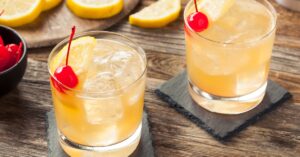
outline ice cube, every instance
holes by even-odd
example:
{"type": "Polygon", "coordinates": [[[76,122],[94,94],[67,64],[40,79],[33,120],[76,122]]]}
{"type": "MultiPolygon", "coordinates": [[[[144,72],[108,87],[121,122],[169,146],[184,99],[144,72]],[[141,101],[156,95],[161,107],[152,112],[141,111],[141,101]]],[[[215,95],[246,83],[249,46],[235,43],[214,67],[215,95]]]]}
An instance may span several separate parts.
{"type": "Polygon", "coordinates": [[[118,141],[119,135],[119,130],[117,126],[118,125],[112,124],[107,124],[109,125],[104,125],[100,127],[99,127],[95,130],[88,130],[86,131],[89,135],[86,136],[86,142],[90,145],[105,146],[110,145],[118,141]]]}
{"type": "Polygon", "coordinates": [[[127,63],[133,56],[132,52],[123,51],[120,51],[113,53],[111,57],[111,61],[114,62],[118,62],[127,63]]]}
{"type": "Polygon", "coordinates": [[[109,71],[101,71],[97,73],[95,70],[94,73],[90,72],[83,86],[84,92],[90,93],[95,92],[95,93],[99,93],[102,91],[109,91],[114,90],[119,87],[118,86],[114,80],[114,78],[113,73],[112,73],[109,71]]]}
{"type": "Polygon", "coordinates": [[[86,118],[89,123],[94,125],[108,123],[112,123],[117,121],[121,118],[122,118],[124,110],[122,102],[120,97],[118,96],[113,96],[115,97],[103,98],[93,99],[89,99],[85,100],[84,105],[85,112],[86,118]]]}
{"type": "Polygon", "coordinates": [[[248,93],[254,90],[259,88],[262,84],[266,78],[267,74],[266,74],[267,72],[266,67],[262,66],[257,68],[250,71],[246,71],[237,76],[237,93],[242,93],[240,94],[248,93]]]}

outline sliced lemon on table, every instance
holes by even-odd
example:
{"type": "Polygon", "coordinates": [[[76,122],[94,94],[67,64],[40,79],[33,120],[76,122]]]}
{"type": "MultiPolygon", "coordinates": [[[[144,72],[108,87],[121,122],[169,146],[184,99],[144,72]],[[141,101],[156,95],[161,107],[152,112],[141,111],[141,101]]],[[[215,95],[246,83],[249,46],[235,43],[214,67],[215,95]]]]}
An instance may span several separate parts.
{"type": "Polygon", "coordinates": [[[63,1],[61,0],[43,0],[45,1],[43,9],[43,11],[49,10],[55,7],[63,1]]]}
{"type": "Polygon", "coordinates": [[[178,18],[181,10],[181,5],[180,0],[160,0],[156,2],[138,12],[134,14],[129,17],[129,22],[130,24],[146,28],[157,28],[165,26],[178,18]]]}
{"type": "Polygon", "coordinates": [[[108,18],[120,13],[123,7],[123,0],[67,0],[67,5],[72,12],[76,15],[83,18],[95,19],[108,18]]]}
{"type": "Polygon", "coordinates": [[[225,14],[234,4],[236,0],[200,0],[197,5],[199,10],[200,11],[206,14],[211,21],[215,21],[217,20],[225,14]]]}
{"type": "Polygon", "coordinates": [[[3,14],[0,17],[0,24],[6,25],[11,27],[15,27],[27,24],[33,21],[38,17],[42,10],[44,0],[0,0],[0,10],[4,10],[3,14]]]}

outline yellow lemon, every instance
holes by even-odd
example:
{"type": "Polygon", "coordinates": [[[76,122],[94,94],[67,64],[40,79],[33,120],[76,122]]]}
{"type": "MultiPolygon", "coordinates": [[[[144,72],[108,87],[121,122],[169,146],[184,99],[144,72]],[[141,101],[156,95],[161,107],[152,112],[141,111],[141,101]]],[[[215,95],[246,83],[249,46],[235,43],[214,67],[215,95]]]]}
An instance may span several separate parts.
{"type": "Polygon", "coordinates": [[[129,17],[129,22],[130,24],[146,28],[157,28],[165,26],[178,18],[180,13],[181,7],[180,0],[160,0],[156,2],[138,12],[134,14],[129,17]]]}
{"type": "MultiPolygon", "coordinates": [[[[78,78],[79,82],[79,83],[76,87],[77,90],[82,88],[82,86],[86,77],[89,67],[89,63],[92,62],[94,49],[97,43],[97,41],[94,37],[86,36],[85,37],[81,37],[77,39],[72,41],[69,57],[68,65],[72,67],[78,78]]],[[[60,66],[66,65],[66,59],[68,47],[68,44],[67,44],[51,59],[49,68],[52,74],[54,73],[56,69],[60,66]]]]}
{"type": "MultiPolygon", "coordinates": [[[[94,37],[86,36],[85,37],[81,37],[72,41],[69,57],[69,63],[68,63],[73,69],[76,74],[80,74],[81,72],[85,71],[88,65],[92,59],[93,54],[93,50],[97,43],[96,39],[94,37]]],[[[68,44],[66,44],[54,57],[51,61],[51,65],[50,66],[51,72],[55,72],[56,68],[60,66],[65,65],[66,57],[68,48],[68,44]]]]}
{"type": "Polygon", "coordinates": [[[63,1],[61,0],[43,0],[45,1],[43,9],[44,11],[49,10],[55,7],[63,1]]]}
{"type": "Polygon", "coordinates": [[[83,18],[95,19],[108,18],[120,13],[123,7],[123,0],[67,0],[67,5],[72,12],[76,15],[83,18]]]}
{"type": "Polygon", "coordinates": [[[211,21],[215,21],[217,20],[221,17],[232,7],[235,2],[235,0],[200,0],[198,4],[197,4],[199,11],[204,12],[208,17],[211,21]]]}
{"type": "Polygon", "coordinates": [[[11,27],[15,27],[27,24],[33,21],[38,17],[42,10],[44,0],[0,0],[0,10],[4,10],[4,12],[0,17],[0,24],[6,25],[11,27]]]}

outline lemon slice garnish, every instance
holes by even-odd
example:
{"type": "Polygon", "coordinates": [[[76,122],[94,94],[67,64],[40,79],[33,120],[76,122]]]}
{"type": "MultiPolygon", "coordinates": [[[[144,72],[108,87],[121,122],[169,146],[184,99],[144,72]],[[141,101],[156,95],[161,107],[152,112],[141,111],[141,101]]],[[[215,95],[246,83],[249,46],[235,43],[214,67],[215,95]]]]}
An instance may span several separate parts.
{"type": "Polygon", "coordinates": [[[211,21],[215,21],[217,20],[225,14],[226,14],[229,9],[234,5],[235,1],[236,0],[201,0],[199,1],[198,2],[198,7],[199,11],[200,11],[206,14],[211,21]]]}
{"type": "MultiPolygon", "coordinates": [[[[92,62],[93,58],[93,51],[97,43],[97,41],[94,37],[86,36],[85,37],[81,37],[77,39],[72,41],[69,57],[68,65],[72,67],[73,71],[75,72],[77,76],[79,81],[77,86],[76,87],[77,90],[81,89],[86,79],[89,68],[89,64],[92,62]]],[[[57,68],[61,66],[66,65],[66,57],[68,48],[68,44],[66,44],[52,59],[50,62],[50,67],[49,67],[52,74],[56,71],[57,68]]]]}
{"type": "MultiPolygon", "coordinates": [[[[93,37],[88,36],[84,37],[81,37],[77,39],[72,41],[69,57],[69,60],[68,65],[72,67],[75,73],[78,74],[82,73],[83,71],[87,71],[88,65],[91,62],[93,54],[93,50],[97,43],[97,40],[93,37]]],[[[65,65],[66,58],[68,46],[68,44],[66,44],[63,48],[63,49],[58,52],[51,61],[50,68],[50,69],[53,74],[57,67],[64,65],[65,65]]]]}
{"type": "Polygon", "coordinates": [[[24,25],[33,21],[38,17],[42,10],[44,0],[0,0],[0,10],[4,10],[4,12],[0,17],[0,24],[6,25],[11,27],[15,27],[19,26],[24,25]]]}
{"type": "Polygon", "coordinates": [[[61,0],[43,0],[45,1],[43,9],[44,11],[49,10],[55,7],[63,1],[61,0]]]}
{"type": "Polygon", "coordinates": [[[117,14],[122,10],[123,6],[123,0],[67,0],[67,5],[72,12],[76,15],[83,18],[98,19],[104,18],[108,18],[113,16],[117,14]]]}
{"type": "Polygon", "coordinates": [[[160,0],[143,9],[141,11],[134,14],[129,17],[129,22],[130,24],[146,28],[157,28],[165,26],[178,18],[181,8],[180,0],[160,0]]]}

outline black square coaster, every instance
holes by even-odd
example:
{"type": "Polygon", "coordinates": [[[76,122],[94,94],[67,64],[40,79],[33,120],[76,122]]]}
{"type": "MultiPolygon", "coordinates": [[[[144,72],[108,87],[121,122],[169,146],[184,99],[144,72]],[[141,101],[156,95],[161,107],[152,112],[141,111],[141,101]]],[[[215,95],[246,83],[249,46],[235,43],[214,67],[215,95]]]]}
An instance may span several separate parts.
{"type": "Polygon", "coordinates": [[[262,102],[255,108],[245,113],[237,115],[227,115],[214,113],[206,110],[195,103],[190,96],[188,90],[188,85],[187,74],[185,70],[184,72],[173,78],[168,81],[160,86],[155,92],[160,98],[168,103],[172,107],[177,111],[211,134],[216,138],[220,140],[223,140],[229,137],[242,130],[259,119],[261,116],[287,100],[292,96],[289,92],[279,85],[269,79],[266,94],[262,102]]]}
{"type": "MultiPolygon", "coordinates": [[[[53,110],[47,113],[47,132],[48,138],[47,136],[48,144],[48,156],[51,157],[69,157],[63,150],[60,145],[58,141],[58,136],[56,124],[53,110]]],[[[141,140],[137,148],[134,153],[129,156],[130,157],[155,157],[154,149],[152,145],[152,139],[151,134],[149,130],[149,127],[148,116],[146,112],[144,112],[143,116],[142,133],[141,140]]]]}

